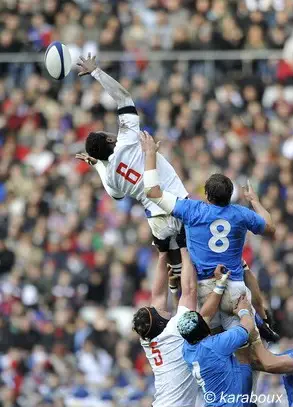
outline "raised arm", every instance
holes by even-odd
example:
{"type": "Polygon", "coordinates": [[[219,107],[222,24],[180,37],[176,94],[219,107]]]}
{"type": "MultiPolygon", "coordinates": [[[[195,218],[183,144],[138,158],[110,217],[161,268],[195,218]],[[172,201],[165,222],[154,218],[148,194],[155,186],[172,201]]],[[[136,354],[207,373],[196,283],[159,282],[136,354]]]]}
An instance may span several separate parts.
{"type": "Polygon", "coordinates": [[[212,293],[209,294],[202,307],[200,311],[201,316],[203,317],[205,321],[209,324],[210,320],[214,317],[217,311],[227,284],[228,276],[229,278],[229,273],[223,275],[221,271],[223,267],[222,265],[218,265],[215,270],[214,274],[216,278],[216,285],[212,293]]]}
{"type": "Polygon", "coordinates": [[[272,218],[270,214],[261,204],[257,195],[253,189],[250,183],[250,181],[247,181],[247,187],[244,188],[244,195],[246,199],[250,202],[255,212],[263,218],[265,222],[265,225],[264,234],[270,235],[274,235],[276,229],[272,218]]]}
{"type": "Polygon", "coordinates": [[[151,302],[154,307],[158,310],[168,312],[167,306],[168,296],[168,280],[167,257],[167,252],[159,252],[159,255],[153,284],[152,293],[152,298],[151,302]]]}
{"type": "Polygon", "coordinates": [[[156,168],[156,154],[158,147],[155,143],[152,137],[146,132],[141,132],[141,138],[142,148],[145,153],[145,160],[144,183],[144,189],[146,196],[160,207],[167,213],[171,214],[175,207],[177,199],[176,196],[166,191],[162,191],[160,187],[159,179],[159,175],[156,168]]]}
{"type": "MultiPolygon", "coordinates": [[[[190,311],[195,311],[197,307],[197,280],[196,271],[191,261],[187,250],[177,238],[177,242],[180,248],[182,260],[181,283],[181,297],[178,305],[187,307],[190,311]]],[[[218,307],[225,289],[229,275],[229,273],[225,274],[220,273],[223,266],[218,265],[215,271],[215,275],[217,279],[215,287],[213,291],[208,297],[200,311],[200,313],[207,323],[213,318],[218,309],[218,307]]]]}
{"type": "Polygon", "coordinates": [[[180,249],[182,260],[181,283],[181,295],[178,306],[183,306],[187,308],[192,311],[196,311],[197,305],[197,280],[196,271],[190,259],[190,256],[185,246],[180,249]]]}
{"type": "Polygon", "coordinates": [[[101,181],[104,187],[104,188],[109,196],[117,200],[123,199],[124,195],[120,192],[115,190],[109,186],[107,185],[106,178],[106,163],[89,156],[87,153],[78,153],[80,154],[76,154],[75,158],[85,162],[91,166],[94,167],[100,176],[101,181]]]}
{"type": "Polygon", "coordinates": [[[87,59],[81,56],[79,61],[77,64],[81,69],[78,75],[82,76],[90,74],[97,80],[111,97],[115,100],[117,104],[119,109],[130,106],[134,106],[134,103],[128,91],[120,84],[114,79],[97,66],[94,55],[92,58],[90,52],[87,59]]]}

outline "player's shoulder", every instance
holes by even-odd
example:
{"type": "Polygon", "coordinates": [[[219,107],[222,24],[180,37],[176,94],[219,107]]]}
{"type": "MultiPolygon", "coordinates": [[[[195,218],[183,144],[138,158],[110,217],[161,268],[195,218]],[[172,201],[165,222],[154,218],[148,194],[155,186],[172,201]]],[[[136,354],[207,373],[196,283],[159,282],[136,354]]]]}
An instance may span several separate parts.
{"type": "Polygon", "coordinates": [[[239,204],[230,204],[229,207],[236,211],[238,211],[243,212],[241,211],[248,209],[244,206],[239,204]]]}
{"type": "Polygon", "coordinates": [[[230,204],[229,206],[233,212],[239,215],[240,216],[244,217],[246,216],[248,211],[250,211],[249,208],[246,207],[242,205],[236,204],[230,204]]]}
{"type": "Polygon", "coordinates": [[[197,209],[203,207],[203,208],[207,207],[208,204],[205,202],[200,200],[194,199],[186,199],[182,198],[178,200],[186,202],[187,206],[191,209],[197,209]]]}

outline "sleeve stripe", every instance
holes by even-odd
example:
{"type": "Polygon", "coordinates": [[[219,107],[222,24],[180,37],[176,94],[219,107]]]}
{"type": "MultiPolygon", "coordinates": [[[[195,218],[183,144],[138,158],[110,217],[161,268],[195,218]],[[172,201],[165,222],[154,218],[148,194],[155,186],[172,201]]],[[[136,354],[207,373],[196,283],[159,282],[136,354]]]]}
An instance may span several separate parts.
{"type": "Polygon", "coordinates": [[[119,109],[118,110],[118,115],[127,114],[133,114],[138,115],[137,111],[135,107],[136,106],[125,106],[127,107],[123,107],[119,109]]]}

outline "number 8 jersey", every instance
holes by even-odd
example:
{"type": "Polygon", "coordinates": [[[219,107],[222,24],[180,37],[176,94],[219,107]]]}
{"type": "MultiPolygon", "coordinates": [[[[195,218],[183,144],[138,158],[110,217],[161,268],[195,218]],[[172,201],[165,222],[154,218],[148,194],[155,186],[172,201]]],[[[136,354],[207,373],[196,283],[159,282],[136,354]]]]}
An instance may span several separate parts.
{"type": "Polygon", "coordinates": [[[255,212],[243,206],[231,204],[223,207],[217,206],[210,203],[194,200],[177,200],[172,215],[176,218],[182,221],[185,226],[188,247],[191,259],[197,270],[198,280],[204,280],[213,277],[215,268],[218,264],[222,264],[231,272],[230,279],[236,281],[243,281],[242,253],[247,231],[251,231],[255,234],[263,234],[265,227],[265,220],[255,212]]]}
{"type": "MultiPolygon", "coordinates": [[[[143,204],[148,217],[165,214],[165,212],[147,198],[144,192],[143,176],[144,168],[144,154],[141,147],[139,134],[140,130],[139,125],[139,116],[135,114],[119,114],[119,131],[116,145],[113,153],[109,158],[106,169],[106,183],[111,189],[111,196],[116,197],[130,196],[143,204]]],[[[163,189],[170,192],[179,197],[185,198],[188,194],[183,184],[173,168],[169,163],[161,154],[157,153],[157,163],[160,180],[160,184],[163,189]]]]}
{"type": "Polygon", "coordinates": [[[177,326],[178,320],[182,314],[190,309],[179,305],[177,313],[168,323],[163,332],[150,342],[141,340],[141,343],[151,366],[155,377],[155,399],[153,403],[153,407],[195,407],[198,391],[198,386],[192,375],[191,370],[183,358],[183,347],[184,341],[178,331],[177,326]]]}

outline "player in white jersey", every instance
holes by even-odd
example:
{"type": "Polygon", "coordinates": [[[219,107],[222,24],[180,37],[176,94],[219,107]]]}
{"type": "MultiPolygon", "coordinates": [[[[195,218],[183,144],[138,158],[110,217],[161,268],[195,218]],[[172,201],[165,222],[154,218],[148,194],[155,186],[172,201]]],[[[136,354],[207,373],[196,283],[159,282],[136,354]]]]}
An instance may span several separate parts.
{"type": "MultiPolygon", "coordinates": [[[[189,258],[183,231],[177,239],[181,251],[183,266],[181,276],[181,294],[176,315],[170,319],[170,314],[167,308],[168,291],[167,276],[167,254],[160,252],[152,292],[152,302],[151,307],[142,307],[135,313],[133,321],[133,329],[141,336],[141,342],[153,371],[155,378],[155,399],[152,407],[195,407],[198,390],[197,385],[193,378],[191,371],[183,359],[182,349],[184,340],[178,332],[177,324],[180,316],[189,310],[196,310],[197,305],[196,274],[189,258]]],[[[216,311],[225,288],[227,276],[218,272],[217,286],[204,305],[200,314],[207,319],[211,319],[216,311]]]]}
{"type": "MultiPolygon", "coordinates": [[[[162,242],[158,242],[168,247],[169,251],[168,260],[172,267],[174,273],[180,273],[181,267],[180,253],[174,236],[180,231],[181,222],[169,215],[145,196],[143,180],[144,164],[144,154],[141,147],[139,117],[129,92],[96,65],[95,58],[88,55],[87,59],[81,57],[78,64],[81,68],[80,76],[91,74],[102,86],[116,102],[118,106],[119,130],[117,136],[103,131],[93,132],[88,135],[85,147],[87,153],[77,154],[76,157],[94,166],[101,178],[104,188],[111,197],[118,199],[129,196],[142,203],[145,209],[146,215],[154,237],[162,242]]],[[[157,153],[157,163],[161,176],[160,181],[162,188],[182,198],[186,198],[188,194],[183,184],[174,169],[164,157],[157,153]]]]}

